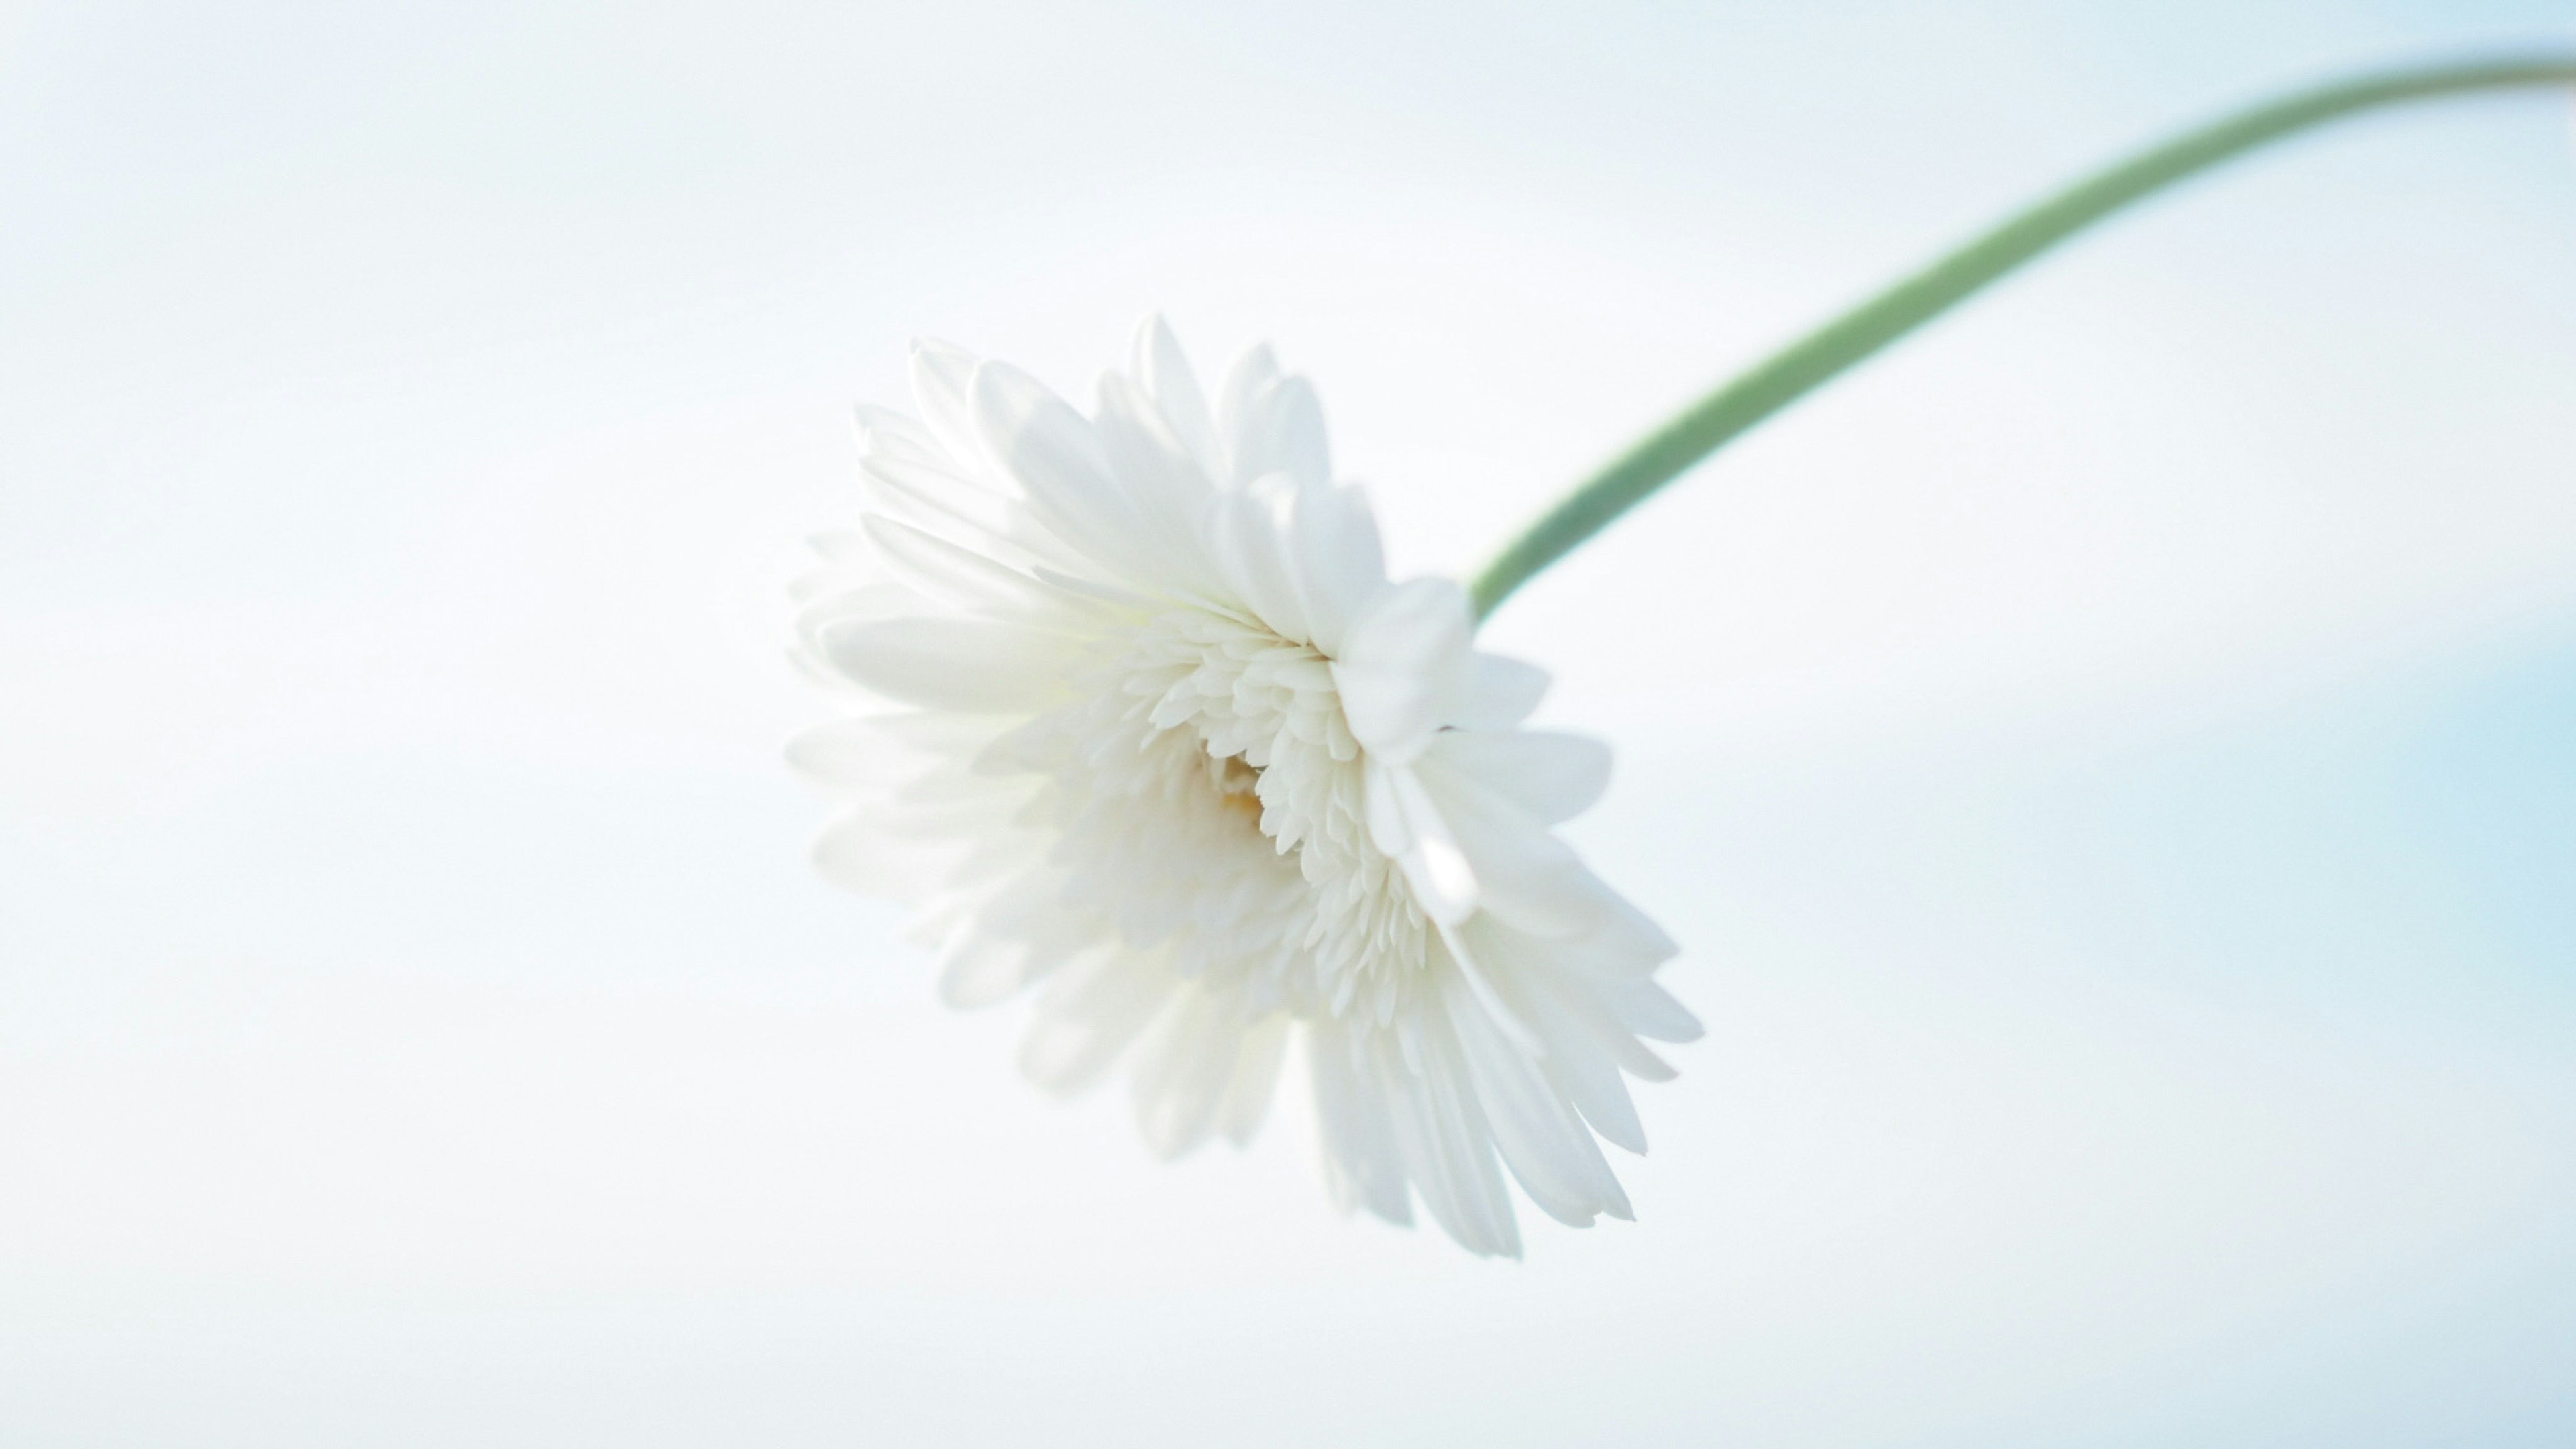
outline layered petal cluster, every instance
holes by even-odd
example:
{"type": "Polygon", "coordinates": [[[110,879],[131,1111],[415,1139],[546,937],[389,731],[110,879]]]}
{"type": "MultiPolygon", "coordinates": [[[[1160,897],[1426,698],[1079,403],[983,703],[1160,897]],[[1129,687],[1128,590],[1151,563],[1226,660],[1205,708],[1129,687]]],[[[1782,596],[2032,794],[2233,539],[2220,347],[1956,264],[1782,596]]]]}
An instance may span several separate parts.
{"type": "Polygon", "coordinates": [[[1639,1040],[1688,1041],[1698,1026],[1651,978],[1675,947],[1551,832],[1604,790],[1608,751],[1591,739],[1524,728],[1546,676],[1475,648],[1466,595],[1447,580],[1390,581],[1366,497],[1335,479],[1315,393],[1256,348],[1207,397],[1167,328],[1147,322],[1126,372],[1106,375],[1089,418],[1017,369],[932,342],[914,348],[917,418],[861,408],[863,505],[855,530],[815,540],[822,563],[799,584],[799,658],[847,702],[847,714],[793,744],[791,759],[847,803],[816,849],[829,878],[913,906],[915,936],[940,954],[944,997],[969,1006],[1036,989],[1021,1065],[1038,1084],[1070,1092],[1124,1067],[1145,1138],[1164,1155],[1257,1128],[1291,1051],[1303,1054],[1336,1201],[1409,1223],[1415,1202],[1476,1253],[1519,1252],[1506,1171],[1547,1214],[1576,1226],[1631,1210],[1595,1138],[1645,1148],[1623,1074],[1661,1080],[1671,1070],[1639,1040]]]}

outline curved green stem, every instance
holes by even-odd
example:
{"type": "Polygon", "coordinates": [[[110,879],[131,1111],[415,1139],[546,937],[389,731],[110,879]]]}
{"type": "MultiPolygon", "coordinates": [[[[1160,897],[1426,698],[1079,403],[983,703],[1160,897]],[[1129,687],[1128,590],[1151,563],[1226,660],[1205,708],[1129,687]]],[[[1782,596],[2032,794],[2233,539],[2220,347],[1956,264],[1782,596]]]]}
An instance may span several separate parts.
{"type": "Polygon", "coordinates": [[[2412,68],[2343,80],[2254,107],[2154,147],[2044,200],[1765,359],[1701,400],[1602,469],[1530,526],[1487,565],[1471,585],[1480,620],[1520,585],[1725,443],[2080,229],[2141,198],[2271,141],[2347,115],[2392,103],[2457,93],[2547,85],[2576,85],[2576,53],[2543,53],[2412,68]]]}

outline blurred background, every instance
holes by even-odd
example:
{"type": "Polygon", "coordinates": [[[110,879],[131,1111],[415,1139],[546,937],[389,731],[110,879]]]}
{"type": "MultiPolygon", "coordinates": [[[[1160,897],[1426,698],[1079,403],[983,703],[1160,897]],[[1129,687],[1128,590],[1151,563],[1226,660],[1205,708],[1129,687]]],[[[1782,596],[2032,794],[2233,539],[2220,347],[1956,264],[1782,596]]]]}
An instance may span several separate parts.
{"type": "Polygon", "coordinates": [[[2043,188],[2209,112],[2342,67],[2576,30],[2566,4],[2471,0],[1658,4],[176,5],[0,2],[0,1438],[13,1445],[2560,1445],[2576,1430],[2576,165],[2567,100],[2536,94],[2387,113],[2258,157],[2080,242],[1767,427],[1511,601],[1491,639],[1558,672],[1545,719],[1612,739],[1622,773],[1577,841],[1687,947],[1666,978],[1711,1029],[1642,1100],[1654,1155],[1621,1165],[1642,1219],[1578,1234],[1535,1219],[1522,1265],[1328,1211],[1297,1112],[1248,1152],[1152,1163],[1115,1093],[1054,1105],[1011,1075],[1016,1012],[947,1013],[890,911],[833,893],[803,860],[823,813],[777,756],[824,709],[783,666],[781,589],[803,539],[853,510],[849,402],[903,400],[903,341],[924,332],[1017,360],[1080,399],[1143,312],[1164,310],[1206,369],[1263,338],[1319,383],[1343,468],[1372,485],[1400,566],[1462,570],[1592,464],[1739,363],[2043,188]]]}

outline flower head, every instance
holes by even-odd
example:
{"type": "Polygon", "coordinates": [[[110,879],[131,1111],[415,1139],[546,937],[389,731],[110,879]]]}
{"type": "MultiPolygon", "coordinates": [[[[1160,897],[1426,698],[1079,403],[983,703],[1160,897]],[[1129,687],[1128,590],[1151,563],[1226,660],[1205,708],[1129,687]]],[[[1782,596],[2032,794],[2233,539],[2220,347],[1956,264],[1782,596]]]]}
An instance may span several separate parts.
{"type": "Polygon", "coordinates": [[[940,953],[942,995],[965,1006],[1040,987],[1020,1062],[1038,1084],[1070,1092],[1125,1063],[1145,1138],[1169,1156],[1220,1133],[1241,1143],[1257,1128],[1292,1047],[1306,1057],[1333,1196],[1402,1223],[1415,1200],[1472,1251],[1516,1255],[1520,1244],[1503,1170],[1548,1214],[1575,1225],[1631,1211],[1594,1135],[1639,1152],[1644,1140],[1622,1076],[1671,1075],[1638,1038],[1689,1041],[1698,1025],[1651,977],[1676,948],[1550,832],[1600,796],[1610,760],[1596,741],[1521,727],[1546,684],[1537,669],[1476,650],[1467,596],[1447,580],[1389,581],[1367,499],[1334,477],[1315,393],[1258,348],[1236,363],[1211,406],[1167,328],[1149,320],[1088,419],[1019,370],[932,342],[914,348],[917,419],[861,408],[864,505],[857,531],[816,540],[823,564],[800,584],[800,656],[853,710],[795,742],[793,761],[849,802],[816,851],[834,881],[915,907],[914,935],[940,953]]]}

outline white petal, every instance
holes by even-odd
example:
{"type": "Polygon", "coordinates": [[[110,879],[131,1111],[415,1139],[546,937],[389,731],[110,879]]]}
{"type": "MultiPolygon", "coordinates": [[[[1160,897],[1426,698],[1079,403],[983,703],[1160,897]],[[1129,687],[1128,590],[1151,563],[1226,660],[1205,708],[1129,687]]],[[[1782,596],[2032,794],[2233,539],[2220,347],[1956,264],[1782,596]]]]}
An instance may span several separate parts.
{"type": "Polygon", "coordinates": [[[1221,485],[1241,486],[1271,469],[1248,469],[1244,439],[1257,411],[1259,397],[1280,375],[1275,356],[1267,345],[1250,348],[1228,369],[1220,388],[1216,406],[1216,428],[1227,455],[1225,471],[1217,480],[1221,485]]]}
{"type": "Polygon", "coordinates": [[[1286,514],[1294,487],[1284,476],[1270,475],[1244,489],[1215,496],[1208,513],[1208,550],[1228,591],[1275,633],[1303,644],[1309,636],[1288,553],[1286,514]]]}
{"type": "Polygon", "coordinates": [[[1241,484],[1272,473],[1286,473],[1302,487],[1321,489],[1333,481],[1321,408],[1310,385],[1302,377],[1277,377],[1250,389],[1237,401],[1228,436],[1234,480],[1241,484]]]}
{"type": "Polygon", "coordinates": [[[974,913],[950,934],[943,946],[940,993],[945,1003],[962,1009],[992,1004],[1008,997],[1099,945],[1102,931],[1095,919],[1065,910],[1059,900],[1060,884],[1050,871],[1038,869],[1025,872],[999,894],[985,899],[974,913]]]}
{"type": "Polygon", "coordinates": [[[1573,937],[1597,928],[1610,914],[1615,897],[1570,848],[1532,817],[1476,779],[1446,768],[1440,761],[1426,758],[1410,772],[1449,831],[1473,876],[1476,905],[1514,928],[1546,936],[1573,937]]]}
{"type": "Polygon", "coordinates": [[[1217,1127],[1237,1146],[1247,1145],[1260,1127],[1280,1074],[1290,1032],[1291,1016],[1280,1010],[1246,1031],[1231,1080],[1219,1108],[1217,1127]]]}
{"type": "Polygon", "coordinates": [[[1462,923],[1440,923],[1436,937],[1444,953],[1433,953],[1431,964],[1435,970],[1453,969],[1485,1014],[1518,1048],[1534,1056],[1544,1052],[1544,1041],[1521,1016],[1515,1006],[1498,989],[1494,981],[1480,965],[1460,930],[1462,923]]]}
{"type": "Polygon", "coordinates": [[[1610,893],[1604,920],[1582,936],[1559,944],[1553,954],[1562,961],[1566,973],[1587,983],[1622,1021],[1639,1034],[1657,1040],[1679,1043],[1696,1040],[1704,1031],[1694,1016],[1650,977],[1653,967],[1678,951],[1668,938],[1625,901],[1610,893]]]}
{"type": "Polygon", "coordinates": [[[1372,841],[1382,853],[1398,861],[1422,911],[1439,924],[1453,924],[1465,920],[1479,905],[1478,885],[1468,860],[1431,797],[1411,771],[1371,759],[1364,772],[1364,803],[1372,841]]]}
{"type": "Polygon", "coordinates": [[[971,469],[983,456],[971,403],[971,382],[980,359],[963,348],[934,339],[920,338],[913,341],[911,352],[911,379],[916,404],[929,431],[956,465],[971,469]]]}
{"type": "Polygon", "coordinates": [[[1216,482],[1223,467],[1213,417],[1195,376],[1177,340],[1160,316],[1149,316],[1140,326],[1133,341],[1131,372],[1136,383],[1155,406],[1172,433],[1197,464],[1202,477],[1216,482]]]}
{"type": "Polygon", "coordinates": [[[977,367],[970,393],[977,432],[985,447],[1034,498],[1042,492],[1071,513],[1118,511],[1124,503],[1089,423],[1081,414],[1026,372],[1004,363],[988,362],[977,367]]]}
{"type": "Polygon", "coordinates": [[[1151,1150],[1166,1159],[1177,1156],[1200,1144],[1213,1130],[1244,1041],[1244,1027],[1231,1001],[1194,983],[1179,990],[1140,1041],[1130,1091],[1141,1130],[1151,1150]]]}
{"type": "Polygon", "coordinates": [[[1613,907],[1598,928],[1564,947],[1571,960],[1587,969],[1618,977],[1642,977],[1650,974],[1657,966],[1679,954],[1680,947],[1650,919],[1624,899],[1613,897],[1613,907]]]}
{"type": "Polygon", "coordinates": [[[1609,782],[1612,755],[1605,744],[1586,737],[1542,731],[1450,730],[1435,737],[1425,759],[1510,801],[1540,824],[1551,825],[1573,818],[1597,802],[1609,782]]]}
{"type": "Polygon", "coordinates": [[[1596,1041],[1595,1030],[1617,1035],[1637,1055],[1647,1055],[1594,998],[1588,986],[1567,978],[1548,956],[1548,945],[1483,917],[1460,931],[1500,992],[1544,1042],[1538,1063],[1556,1089],[1602,1136],[1632,1152],[1646,1151],[1646,1128],[1636,1118],[1636,1106],[1620,1073],[1620,1050],[1596,1041]]]}
{"type": "Polygon", "coordinates": [[[989,542],[1009,536],[1014,508],[1011,500],[935,465],[911,459],[877,457],[866,460],[861,471],[869,503],[875,511],[892,514],[984,552],[994,552],[989,542]]]}
{"type": "Polygon", "coordinates": [[[1400,765],[1418,756],[1441,726],[1450,722],[1463,704],[1472,681],[1469,644],[1472,624],[1464,591],[1447,580],[1419,579],[1385,589],[1352,624],[1344,650],[1331,667],[1352,732],[1370,753],[1400,765]]]}
{"type": "MultiPolygon", "coordinates": [[[[1522,1018],[1542,1037],[1545,1051],[1538,1061],[1558,1093],[1568,1100],[1600,1136],[1636,1154],[1646,1152],[1646,1137],[1619,1067],[1620,1054],[1592,1039],[1581,1024],[1579,1008],[1566,1006],[1560,999],[1565,992],[1583,989],[1562,983],[1552,970],[1511,970],[1512,954],[1493,939],[1508,929],[1482,919],[1467,926],[1466,933],[1493,974],[1496,987],[1518,1007],[1522,1018]]],[[[1591,1018],[1603,1030],[1620,1030],[1596,1007],[1591,1018]]]]}
{"type": "Polygon", "coordinates": [[[1670,1066],[1646,1049],[1614,1010],[1610,1000],[1628,987],[1629,977],[1607,977],[1578,967],[1568,954],[1566,943],[1540,940],[1481,919],[1468,925],[1482,959],[1502,984],[1528,999],[1528,1017],[1545,1031],[1561,1027],[1615,1060],[1628,1074],[1652,1081],[1670,1080],[1675,1074],[1670,1066]]]}
{"type": "Polygon", "coordinates": [[[1478,652],[1473,657],[1470,682],[1465,701],[1448,722],[1476,729],[1505,729],[1519,724],[1535,710],[1551,681],[1546,671],[1506,657],[1478,652]]]}
{"type": "Polygon", "coordinates": [[[853,412],[862,459],[878,458],[931,465],[953,473],[964,467],[926,426],[914,419],[888,409],[860,403],[853,412]]]}
{"type": "Polygon", "coordinates": [[[982,913],[996,895],[1011,883],[1046,869],[1045,835],[1021,828],[1008,817],[953,834],[949,839],[969,842],[941,875],[939,896],[923,908],[924,915],[940,915],[943,925],[924,939],[934,946],[942,944],[953,927],[953,919],[982,913]]]}
{"type": "Polygon", "coordinates": [[[818,837],[812,850],[816,871],[835,884],[862,895],[904,903],[922,901],[934,891],[951,853],[924,847],[920,842],[888,832],[882,817],[872,812],[855,812],[836,821],[818,837]]]}
{"type": "Polygon", "coordinates": [[[1029,375],[1005,364],[987,362],[977,369],[973,385],[975,419],[986,448],[1028,494],[1033,515],[1040,523],[1117,576],[1153,578],[1157,561],[1138,514],[1117,482],[1091,423],[1029,375]]]}
{"type": "Polygon", "coordinates": [[[1090,601],[931,533],[883,516],[863,519],[864,533],[890,572],[917,591],[961,609],[1043,625],[1066,628],[1094,611],[1090,601]]]}
{"type": "Polygon", "coordinates": [[[1698,1039],[1704,1034],[1704,1027],[1683,1005],[1659,984],[1643,979],[1630,982],[1607,1001],[1621,1023],[1643,1038],[1681,1045],[1698,1039]]]}
{"type": "Polygon", "coordinates": [[[1203,589],[1207,581],[1199,530],[1215,491],[1200,463],[1176,437],[1151,400],[1126,379],[1110,373],[1101,379],[1097,433],[1104,451],[1156,546],[1170,556],[1165,563],[1194,587],[1203,589]]]}
{"type": "Polygon", "coordinates": [[[790,767],[818,783],[845,789],[886,793],[938,764],[940,757],[915,745],[883,716],[839,719],[800,733],[789,742],[785,754],[790,767]]]}
{"type": "Polygon", "coordinates": [[[1389,588],[1377,525],[1364,493],[1356,487],[1300,489],[1294,500],[1288,555],[1308,632],[1314,645],[1328,657],[1339,657],[1345,651],[1353,622],[1389,588]]]}
{"type": "Polygon", "coordinates": [[[822,630],[822,651],[835,669],[855,682],[897,700],[928,707],[980,712],[1035,710],[1061,694],[1071,646],[1066,636],[992,621],[924,617],[835,624],[822,630]]]}
{"type": "Polygon", "coordinates": [[[1110,951],[1065,966],[1045,989],[1018,1053],[1019,1068],[1033,1083],[1056,1093],[1073,1093],[1093,1083],[1154,1017],[1178,983],[1165,965],[1131,951],[1110,951]]]}
{"type": "Polygon", "coordinates": [[[1337,1205],[1346,1212],[1360,1206],[1388,1222],[1409,1225],[1412,1219],[1406,1176],[1382,1094],[1375,1090],[1352,1030],[1331,1017],[1308,1022],[1304,1034],[1325,1158],[1327,1185],[1337,1205]]]}
{"type": "Polygon", "coordinates": [[[1631,1218],[1630,1206],[1589,1130],[1532,1059],[1500,1032],[1480,1004],[1453,981],[1443,994],[1462,1057],[1503,1161],[1536,1204],[1558,1220],[1578,1227],[1589,1226],[1598,1213],[1631,1218]]]}
{"type": "Polygon", "coordinates": [[[878,580],[855,587],[845,587],[825,592],[799,612],[794,627],[804,648],[819,658],[825,657],[824,635],[834,627],[852,623],[913,617],[925,612],[930,602],[900,583],[878,580]]]}
{"type": "Polygon", "coordinates": [[[1028,941],[983,933],[971,921],[953,937],[942,954],[942,969],[937,987],[942,1002],[952,1008],[969,1009],[995,1004],[1017,993],[1040,973],[1042,964],[1028,941]]]}
{"type": "Polygon", "coordinates": [[[1372,1055],[1377,1086],[1386,1096],[1395,1139],[1409,1176],[1429,1213],[1463,1246],[1480,1255],[1519,1256],[1519,1236],[1486,1123],[1468,1088],[1445,1018],[1419,1008],[1411,1019],[1400,1023],[1410,1029],[1420,1067],[1408,1064],[1392,1033],[1381,1033],[1372,1055]]]}

